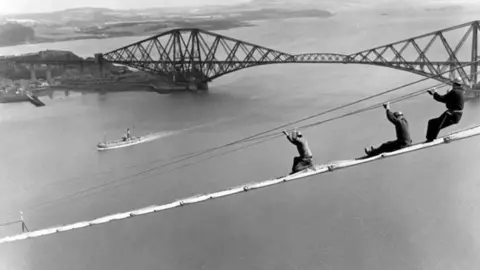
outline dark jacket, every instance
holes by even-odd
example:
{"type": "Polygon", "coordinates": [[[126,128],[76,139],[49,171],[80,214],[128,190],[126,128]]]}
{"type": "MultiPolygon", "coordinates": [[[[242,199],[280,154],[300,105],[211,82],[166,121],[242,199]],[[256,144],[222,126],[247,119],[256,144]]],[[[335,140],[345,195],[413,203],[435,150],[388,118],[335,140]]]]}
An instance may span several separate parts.
{"type": "Polygon", "coordinates": [[[396,117],[388,108],[386,111],[387,118],[391,123],[395,125],[397,140],[399,142],[403,144],[411,144],[412,142],[410,134],[409,129],[408,121],[402,116],[396,117]]]}
{"type": "Polygon", "coordinates": [[[287,138],[290,142],[296,146],[300,156],[302,158],[312,157],[312,153],[308,145],[308,142],[303,137],[291,136],[293,135],[288,135],[287,138]]]}
{"type": "Polygon", "coordinates": [[[462,89],[458,87],[454,87],[454,88],[444,95],[439,95],[441,94],[435,93],[433,95],[434,99],[439,102],[445,103],[448,110],[459,110],[459,111],[463,110],[465,101],[464,98],[464,93],[462,89]]]}

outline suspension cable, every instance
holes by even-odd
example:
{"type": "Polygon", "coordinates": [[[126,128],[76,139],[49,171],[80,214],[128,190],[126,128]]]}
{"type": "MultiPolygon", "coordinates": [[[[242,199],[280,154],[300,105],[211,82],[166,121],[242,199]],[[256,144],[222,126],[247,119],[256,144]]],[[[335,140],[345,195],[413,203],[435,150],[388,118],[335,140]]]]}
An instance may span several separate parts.
{"type": "Polygon", "coordinates": [[[21,223],[23,221],[21,220],[15,220],[17,221],[13,221],[2,223],[1,222],[0,227],[3,227],[15,224],[21,223]]]}
{"type": "MultiPolygon", "coordinates": [[[[389,100],[382,102],[377,103],[368,107],[360,109],[335,117],[305,125],[299,127],[296,129],[307,129],[319,125],[344,118],[353,115],[361,113],[372,110],[378,108],[382,106],[386,103],[395,103],[414,97],[418,96],[423,94],[432,88],[442,88],[446,86],[446,85],[441,86],[437,85],[437,86],[427,88],[411,93],[389,100]]],[[[273,134],[269,134],[262,136],[256,137],[255,139],[271,138],[275,138],[282,137],[282,134],[275,133],[273,134]]]]}

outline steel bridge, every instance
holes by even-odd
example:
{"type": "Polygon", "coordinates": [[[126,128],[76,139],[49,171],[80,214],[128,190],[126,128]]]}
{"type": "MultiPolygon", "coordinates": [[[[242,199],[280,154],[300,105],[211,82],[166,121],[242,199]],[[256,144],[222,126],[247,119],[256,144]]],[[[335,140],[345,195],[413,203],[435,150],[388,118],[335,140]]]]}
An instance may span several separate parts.
{"type": "MultiPolygon", "coordinates": [[[[229,73],[251,67],[270,64],[293,63],[321,63],[364,64],[387,67],[406,71],[428,77],[437,75],[434,79],[450,84],[456,78],[460,78],[463,83],[471,87],[478,85],[477,71],[480,58],[478,54],[478,35],[480,27],[480,21],[474,21],[452,27],[439,30],[404,40],[351,54],[323,53],[291,54],[268,48],[207,31],[193,28],[183,29],[174,29],[103,54],[97,54],[94,62],[98,63],[103,61],[127,66],[140,70],[170,77],[175,81],[194,82],[204,84],[229,73]]],[[[55,64],[59,62],[40,59],[34,55],[26,56],[4,57],[5,60],[23,63],[51,63],[55,64]]]]}

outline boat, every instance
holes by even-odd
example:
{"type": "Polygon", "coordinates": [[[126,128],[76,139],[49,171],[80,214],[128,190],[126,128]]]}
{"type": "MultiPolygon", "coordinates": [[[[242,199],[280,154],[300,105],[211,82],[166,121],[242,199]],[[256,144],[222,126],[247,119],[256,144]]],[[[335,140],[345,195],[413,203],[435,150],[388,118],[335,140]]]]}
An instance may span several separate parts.
{"type": "Polygon", "coordinates": [[[124,139],[111,141],[106,142],[102,142],[97,145],[97,149],[100,151],[125,147],[137,144],[144,142],[147,138],[147,136],[144,136],[140,137],[131,137],[130,139],[122,140],[124,139]]]}
{"type": "Polygon", "coordinates": [[[126,147],[138,144],[149,141],[155,139],[155,136],[147,135],[143,136],[135,137],[137,136],[131,136],[127,139],[125,135],[122,139],[110,141],[103,140],[105,141],[97,144],[97,149],[98,151],[102,151],[119,148],[126,147]]]}

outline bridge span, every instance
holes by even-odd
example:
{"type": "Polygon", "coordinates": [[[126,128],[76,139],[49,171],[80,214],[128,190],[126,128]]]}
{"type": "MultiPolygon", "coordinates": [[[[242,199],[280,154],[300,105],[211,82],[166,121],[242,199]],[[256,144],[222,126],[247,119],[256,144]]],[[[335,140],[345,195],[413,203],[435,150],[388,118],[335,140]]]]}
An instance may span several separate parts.
{"type": "Polygon", "coordinates": [[[466,86],[478,88],[479,83],[477,73],[480,58],[478,54],[478,35],[480,28],[480,21],[473,21],[370,49],[351,54],[320,53],[291,54],[276,50],[196,28],[174,29],[103,54],[96,54],[94,58],[83,60],[51,60],[42,56],[41,52],[25,55],[0,57],[0,61],[11,62],[15,64],[46,65],[70,64],[77,65],[98,65],[100,69],[106,63],[123,65],[144,71],[164,76],[175,82],[182,82],[196,85],[200,89],[208,89],[208,83],[217,78],[235,71],[260,65],[289,63],[362,64],[381,66],[405,71],[428,77],[435,76],[436,80],[450,84],[455,78],[459,78],[466,86]]]}

